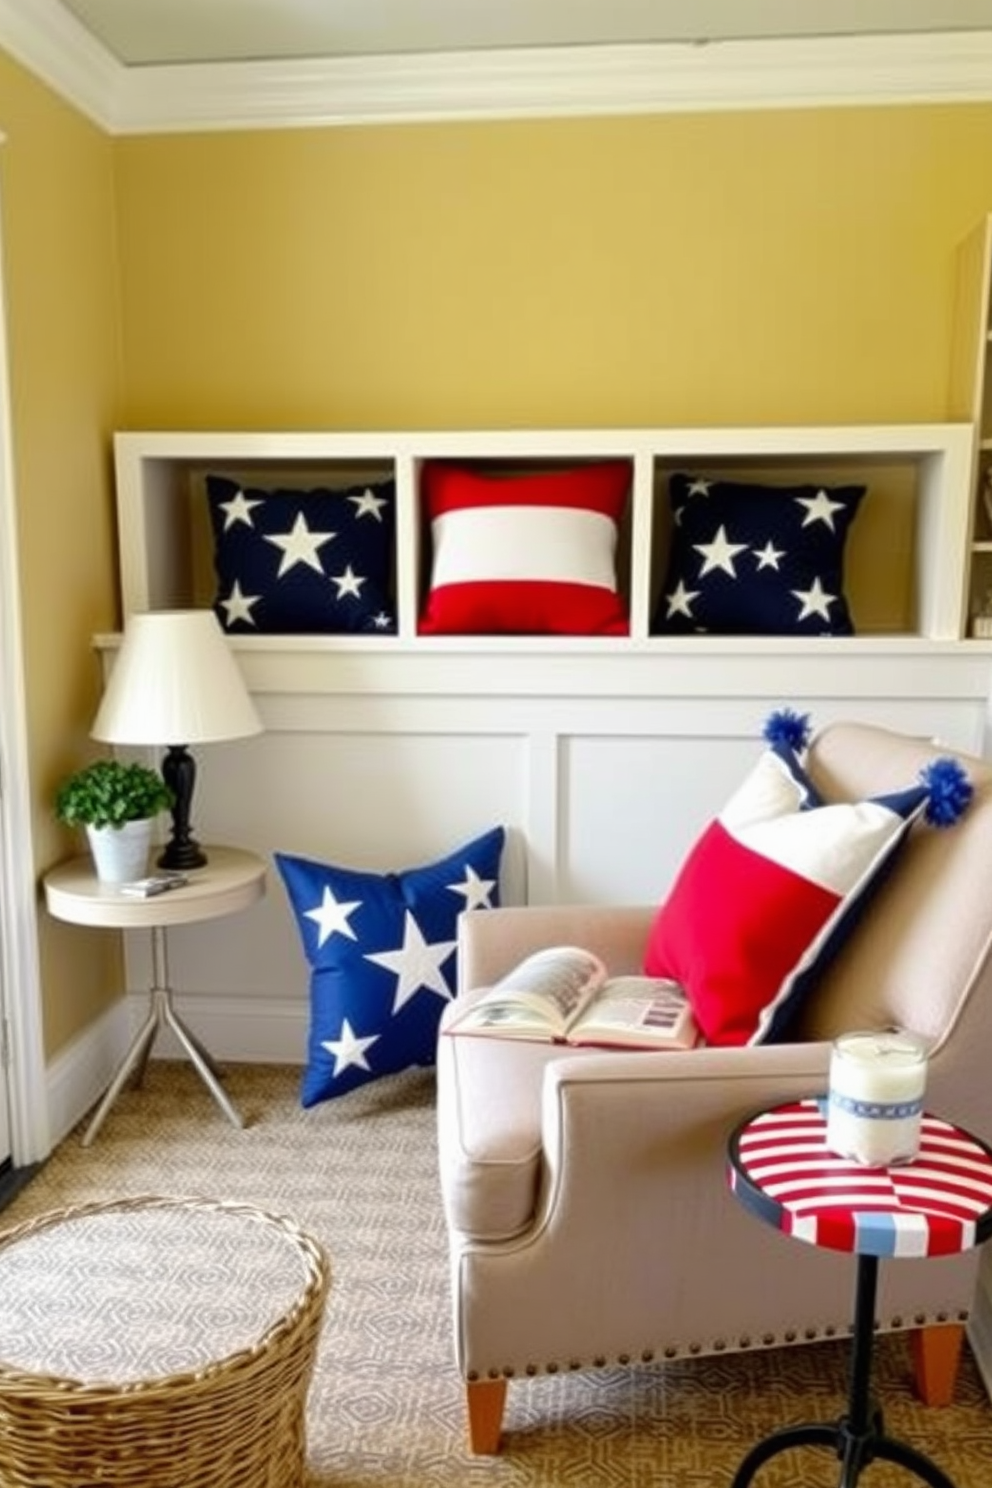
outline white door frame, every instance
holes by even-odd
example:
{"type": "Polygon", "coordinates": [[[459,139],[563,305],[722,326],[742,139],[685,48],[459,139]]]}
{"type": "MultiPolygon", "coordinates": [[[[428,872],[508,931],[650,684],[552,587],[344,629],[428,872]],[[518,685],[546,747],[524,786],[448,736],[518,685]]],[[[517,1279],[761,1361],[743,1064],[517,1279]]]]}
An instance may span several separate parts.
{"type": "Polygon", "coordinates": [[[0,854],[4,891],[0,896],[0,1011],[6,1019],[6,1079],[13,1164],[18,1167],[42,1160],[51,1149],[43,1039],[37,915],[37,894],[30,798],[14,471],[2,246],[0,241],[0,794],[0,854]]]}

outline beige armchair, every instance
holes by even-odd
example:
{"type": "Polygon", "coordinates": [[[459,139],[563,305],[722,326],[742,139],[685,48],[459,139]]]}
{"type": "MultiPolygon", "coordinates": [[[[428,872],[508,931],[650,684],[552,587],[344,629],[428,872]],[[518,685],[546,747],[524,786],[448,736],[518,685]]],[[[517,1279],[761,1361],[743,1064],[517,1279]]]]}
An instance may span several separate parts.
{"type": "MultiPolygon", "coordinates": [[[[474,1452],[497,1451],[508,1381],[539,1373],[813,1341],[846,1332],[852,1319],[853,1259],[791,1241],[754,1220],[729,1193],[726,1178],[726,1139],[739,1120],[761,1107],[826,1089],[831,1038],[850,1028],[902,1025],[931,1039],[927,1106],[987,1138],[992,1136],[992,968],[992,772],[984,762],[963,759],[977,792],[969,813],[952,829],[915,828],[903,858],[807,1006],[795,1042],[775,1046],[620,1053],[441,1035],[438,1064],[438,1125],[441,1181],[449,1234],[456,1362],[466,1384],[470,1441],[474,1452]]],[[[550,906],[475,912],[463,917],[460,957],[461,996],[489,984],[531,950],[556,943],[580,943],[597,951],[613,972],[638,971],[654,907],[550,906]]],[[[879,1328],[913,1331],[918,1389],[931,1404],[949,1399],[976,1281],[978,1252],[952,1258],[889,1261],[880,1268],[879,1328]]],[[[905,786],[940,749],[881,729],[840,723],[822,732],[810,751],[809,768],[826,797],[852,799],[905,786]]]]}

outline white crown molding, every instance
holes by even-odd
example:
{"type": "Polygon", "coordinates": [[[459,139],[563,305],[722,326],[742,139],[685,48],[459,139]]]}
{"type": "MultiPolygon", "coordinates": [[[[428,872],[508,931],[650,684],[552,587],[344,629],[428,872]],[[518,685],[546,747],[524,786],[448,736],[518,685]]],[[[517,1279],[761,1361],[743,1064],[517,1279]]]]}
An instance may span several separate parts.
{"type": "Polygon", "coordinates": [[[506,51],[340,59],[277,64],[255,63],[133,70],[122,79],[107,127],[119,133],[586,115],[878,103],[992,100],[992,33],[942,36],[680,45],[549,48],[506,51]]]}
{"type": "Polygon", "coordinates": [[[29,7],[21,0],[0,0],[0,47],[96,123],[108,130],[111,101],[120,85],[123,68],[76,20],[69,11],[53,0],[32,0],[29,7]]]}
{"type": "Polygon", "coordinates": [[[789,40],[543,48],[289,61],[122,67],[54,0],[33,0],[29,12],[20,0],[0,0],[0,45],[111,134],[124,134],[427,121],[911,103],[992,101],[992,31],[789,40]]]}

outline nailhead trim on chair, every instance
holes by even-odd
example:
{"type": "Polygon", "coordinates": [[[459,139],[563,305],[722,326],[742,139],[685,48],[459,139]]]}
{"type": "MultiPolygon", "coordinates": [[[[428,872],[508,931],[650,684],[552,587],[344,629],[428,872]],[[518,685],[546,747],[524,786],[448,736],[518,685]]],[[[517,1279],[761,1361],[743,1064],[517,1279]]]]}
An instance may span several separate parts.
{"type": "MultiPolygon", "coordinates": [[[[686,1345],[667,1344],[660,1350],[645,1347],[636,1357],[639,1363],[649,1364],[659,1357],[666,1361],[727,1351],[730,1346],[725,1338],[717,1337],[706,1345],[698,1341],[691,1341],[686,1345]]],[[[606,1368],[612,1365],[628,1366],[636,1355],[624,1352],[612,1360],[600,1354],[587,1361],[572,1358],[564,1365],[557,1361],[550,1361],[542,1365],[528,1363],[522,1372],[529,1378],[544,1374],[553,1375],[565,1368],[572,1372],[593,1368],[606,1368]]],[[[756,1347],[768,1348],[797,1342],[800,1336],[796,1329],[789,1328],[780,1336],[773,1333],[764,1333],[758,1343],[749,1335],[740,1335],[735,1346],[741,1351],[756,1347]]],[[[836,1337],[838,1333],[852,1334],[854,1325],[828,1323],[821,1329],[809,1327],[802,1331],[802,1342],[836,1337]]],[[[950,1319],[948,1312],[943,1310],[930,1317],[923,1313],[914,1313],[910,1328],[923,1327],[929,1323],[946,1324],[950,1319]]],[[[483,1377],[492,1380],[517,1378],[518,1371],[511,1365],[500,1369],[490,1368],[483,1377]]],[[[876,1320],[875,1331],[904,1331],[907,1325],[902,1315],[893,1315],[886,1328],[876,1320]]],[[[955,1313],[956,1322],[967,1323],[971,1314],[967,1309],[955,1313]]],[[[471,1371],[467,1376],[468,1383],[477,1382],[482,1378],[478,1371],[471,1371]]]]}

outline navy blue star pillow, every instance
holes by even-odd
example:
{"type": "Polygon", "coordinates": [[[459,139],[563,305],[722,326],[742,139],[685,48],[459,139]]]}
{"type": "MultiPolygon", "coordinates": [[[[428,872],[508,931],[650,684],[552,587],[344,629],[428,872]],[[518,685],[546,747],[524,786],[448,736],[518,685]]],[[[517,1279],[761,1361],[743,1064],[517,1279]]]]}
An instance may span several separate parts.
{"type": "Polygon", "coordinates": [[[849,530],[866,490],[864,486],[825,487],[821,486],[775,487],[675,473],[670,479],[669,494],[672,516],[672,539],[667,571],[651,627],[653,634],[851,635],[854,628],[844,588],[844,552],[849,530]]]}
{"type": "Polygon", "coordinates": [[[395,535],[395,487],[392,481],[339,489],[320,488],[306,491],[253,489],[216,474],[206,476],[206,491],[213,536],[217,590],[213,606],[223,629],[231,634],[312,633],[396,633],[396,615],[392,587],[395,535]]]}
{"type": "Polygon", "coordinates": [[[381,874],[345,868],[278,853],[274,856],[291,904],[311,974],[308,1057],[301,1090],[301,1104],[307,1108],[373,1080],[415,1066],[434,1065],[440,1013],[456,993],[456,932],[462,910],[494,907],[499,901],[499,870],[506,832],[499,826],[438,861],[396,873],[381,874]]]}

